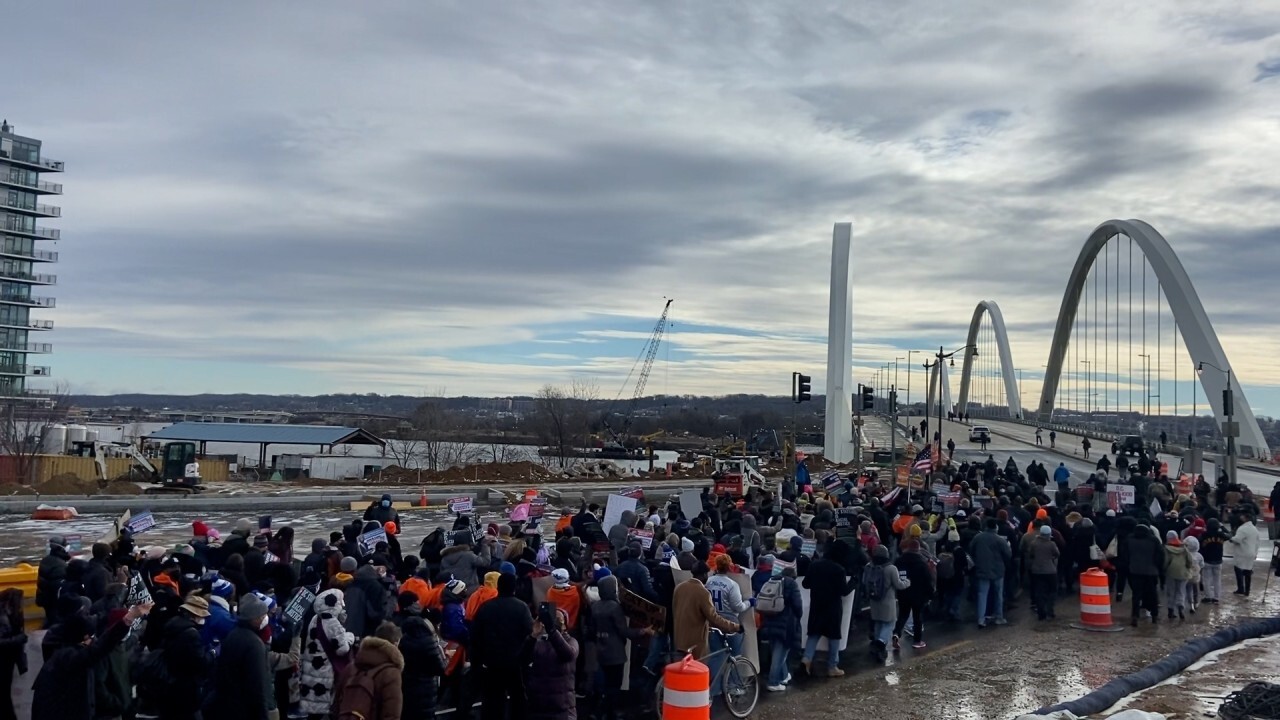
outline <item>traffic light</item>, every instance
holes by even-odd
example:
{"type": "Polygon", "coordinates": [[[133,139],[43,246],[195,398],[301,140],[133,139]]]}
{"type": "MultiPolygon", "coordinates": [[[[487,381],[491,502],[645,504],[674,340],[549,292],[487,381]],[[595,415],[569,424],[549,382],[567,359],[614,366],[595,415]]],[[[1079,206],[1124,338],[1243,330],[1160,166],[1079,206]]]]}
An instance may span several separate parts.
{"type": "Polygon", "coordinates": [[[889,413],[896,413],[897,409],[897,396],[896,389],[891,389],[889,395],[889,413]]]}
{"type": "Polygon", "coordinates": [[[811,400],[811,377],[794,371],[793,376],[793,402],[798,403],[811,400]]]}
{"type": "Polygon", "coordinates": [[[866,410],[870,410],[874,408],[875,403],[873,387],[866,385],[860,385],[861,409],[866,410]]]}

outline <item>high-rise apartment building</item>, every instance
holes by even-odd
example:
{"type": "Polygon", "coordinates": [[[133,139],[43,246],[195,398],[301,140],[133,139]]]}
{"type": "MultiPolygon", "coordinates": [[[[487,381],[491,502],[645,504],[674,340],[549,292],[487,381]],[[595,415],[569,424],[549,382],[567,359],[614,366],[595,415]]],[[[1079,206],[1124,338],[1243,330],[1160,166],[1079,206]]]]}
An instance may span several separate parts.
{"type": "Polygon", "coordinates": [[[40,140],[17,135],[5,119],[0,125],[0,399],[38,397],[48,394],[48,390],[27,387],[27,378],[49,376],[50,368],[31,358],[50,353],[53,347],[48,343],[31,341],[54,327],[52,320],[32,318],[32,311],[55,307],[55,299],[41,293],[43,287],[56,284],[56,275],[36,272],[44,264],[57,262],[58,252],[40,249],[41,241],[58,241],[61,231],[36,224],[46,219],[60,217],[62,208],[41,203],[43,196],[62,194],[62,185],[43,181],[42,174],[63,171],[63,163],[43,158],[40,140]]]}

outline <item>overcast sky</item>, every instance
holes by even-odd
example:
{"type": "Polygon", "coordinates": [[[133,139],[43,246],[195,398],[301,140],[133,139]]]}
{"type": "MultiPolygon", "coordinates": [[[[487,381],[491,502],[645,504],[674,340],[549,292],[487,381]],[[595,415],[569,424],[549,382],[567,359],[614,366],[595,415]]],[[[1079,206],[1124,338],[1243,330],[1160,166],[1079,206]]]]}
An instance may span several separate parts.
{"type": "Polygon", "coordinates": [[[977,300],[1001,303],[1031,405],[1070,266],[1092,227],[1109,218],[1143,218],[1165,234],[1184,262],[1256,409],[1280,413],[1280,340],[1275,331],[1280,143],[1280,6],[1258,3],[968,2],[387,2],[19,3],[5,10],[8,77],[0,111],[20,132],[45,140],[45,156],[65,161],[62,231],[54,333],[54,373],[77,391],[510,394],[577,377],[597,378],[606,397],[616,393],[667,297],[674,297],[672,330],[649,385],[651,393],[787,392],[791,370],[810,370],[822,391],[831,228],[836,220],[854,222],[856,362],[868,369],[913,349],[960,344],[977,300]]]}

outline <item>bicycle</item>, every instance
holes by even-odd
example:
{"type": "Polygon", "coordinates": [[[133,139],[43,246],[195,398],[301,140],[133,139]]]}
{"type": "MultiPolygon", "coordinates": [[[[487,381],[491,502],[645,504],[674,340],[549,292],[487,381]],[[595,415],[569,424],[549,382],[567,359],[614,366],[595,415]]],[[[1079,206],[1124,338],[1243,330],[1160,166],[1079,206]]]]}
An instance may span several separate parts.
{"type": "MultiPolygon", "coordinates": [[[[731,654],[731,648],[726,642],[723,647],[698,660],[703,663],[721,654],[726,656],[715,677],[710,679],[711,697],[722,694],[729,712],[736,718],[746,718],[752,713],[758,702],[759,693],[758,670],[746,656],[731,654]]],[[[662,718],[664,687],[663,679],[659,675],[655,689],[655,707],[658,718],[662,718]]],[[[683,652],[668,652],[664,654],[663,666],[687,658],[692,659],[692,647],[683,652]]],[[[725,639],[727,634],[716,628],[710,629],[725,639]]]]}

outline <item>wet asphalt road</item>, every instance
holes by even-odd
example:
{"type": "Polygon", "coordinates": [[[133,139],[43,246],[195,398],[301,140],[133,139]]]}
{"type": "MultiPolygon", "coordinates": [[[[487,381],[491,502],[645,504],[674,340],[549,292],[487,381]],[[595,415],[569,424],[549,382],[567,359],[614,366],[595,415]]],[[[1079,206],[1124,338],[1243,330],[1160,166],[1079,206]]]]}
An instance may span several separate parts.
{"type": "MultiPolygon", "coordinates": [[[[1142,622],[1137,629],[1129,627],[1128,597],[1123,607],[1113,606],[1113,618],[1125,629],[1116,633],[1096,633],[1071,628],[1079,616],[1075,598],[1060,598],[1056,607],[1057,620],[1038,622],[1023,595],[1007,613],[1011,625],[978,630],[972,621],[961,624],[938,623],[926,625],[928,648],[916,651],[907,644],[882,664],[868,656],[863,635],[843,655],[841,666],[847,674],[845,678],[795,677],[792,688],[784,693],[762,693],[761,702],[752,717],[762,720],[786,720],[825,710],[835,711],[835,717],[867,717],[909,719],[1007,720],[1051,704],[1079,697],[1120,675],[1131,673],[1157,660],[1191,637],[1207,634],[1250,617],[1280,613],[1280,578],[1262,601],[1261,585],[1266,582],[1266,562],[1258,563],[1254,572],[1254,596],[1246,599],[1230,594],[1235,586],[1229,568],[1224,574],[1224,601],[1217,607],[1202,605],[1199,612],[1185,621],[1142,622]]],[[[1248,668],[1240,668],[1239,686],[1250,680],[1248,668]]],[[[858,631],[865,634],[865,620],[858,631]]]]}

